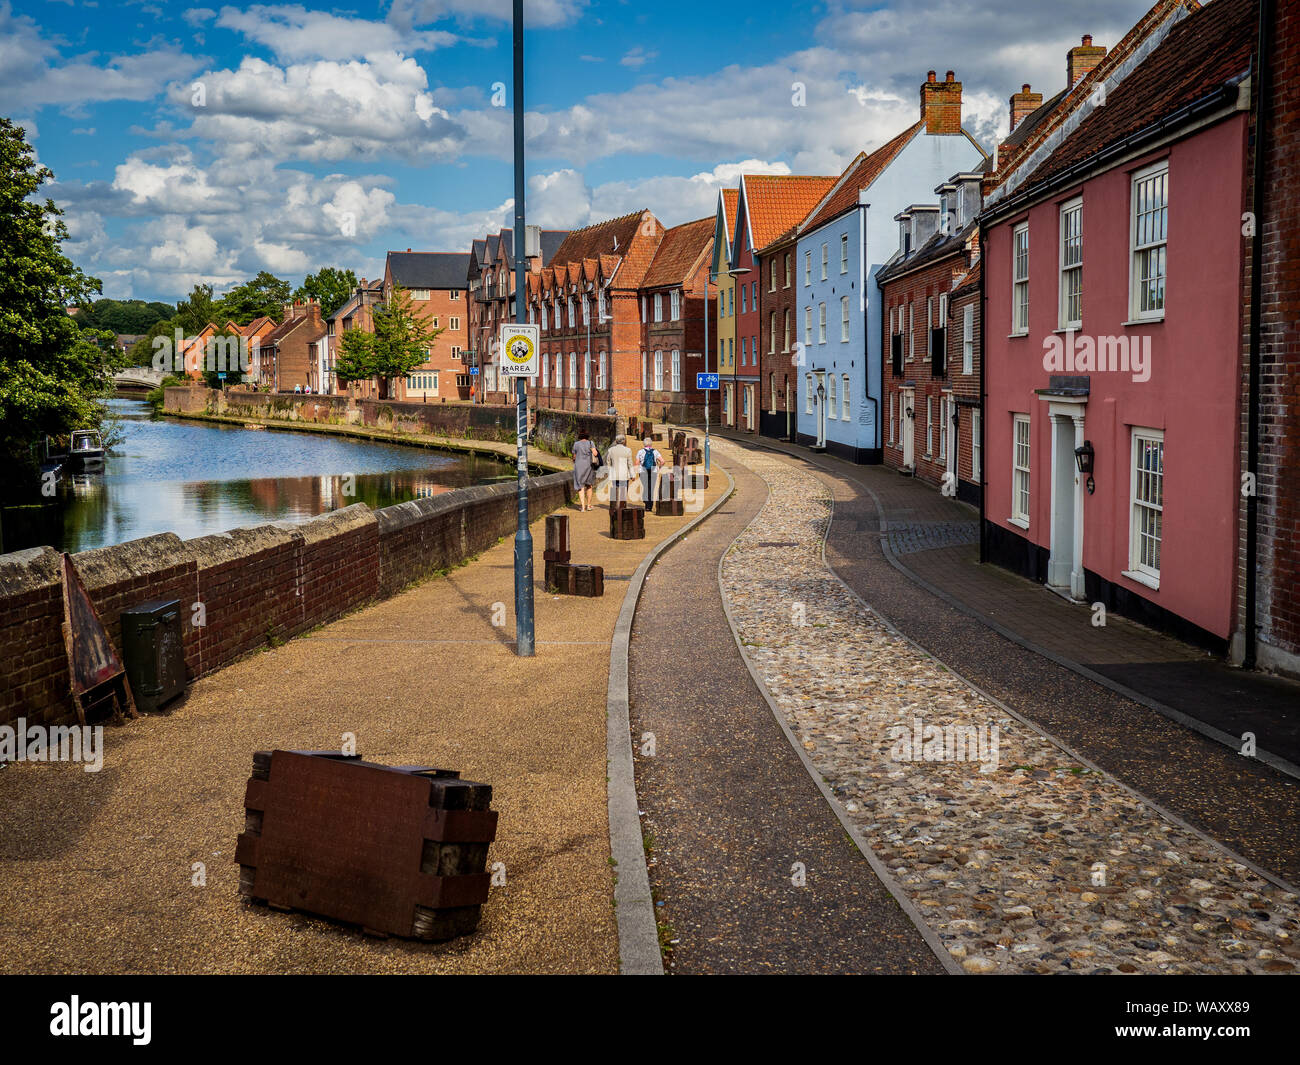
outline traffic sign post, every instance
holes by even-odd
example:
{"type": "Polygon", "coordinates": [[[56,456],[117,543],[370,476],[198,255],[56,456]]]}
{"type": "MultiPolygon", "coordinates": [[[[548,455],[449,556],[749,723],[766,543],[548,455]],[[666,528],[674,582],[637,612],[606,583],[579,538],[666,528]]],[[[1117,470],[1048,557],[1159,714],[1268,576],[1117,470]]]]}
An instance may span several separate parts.
{"type": "Polygon", "coordinates": [[[697,377],[696,386],[698,390],[717,390],[720,388],[719,373],[697,373],[697,377]]]}

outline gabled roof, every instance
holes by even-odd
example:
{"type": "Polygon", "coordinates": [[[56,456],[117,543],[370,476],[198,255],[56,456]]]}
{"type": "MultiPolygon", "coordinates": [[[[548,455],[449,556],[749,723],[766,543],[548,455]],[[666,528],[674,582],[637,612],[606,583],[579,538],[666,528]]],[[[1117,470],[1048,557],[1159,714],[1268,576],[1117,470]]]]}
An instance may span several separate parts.
{"type": "Polygon", "coordinates": [[[644,215],[649,215],[648,211],[637,211],[632,213],[576,230],[569,231],[556,249],[551,261],[558,267],[604,254],[612,254],[622,257],[634,238],[644,215]]]}
{"type": "Polygon", "coordinates": [[[540,248],[542,265],[548,265],[570,231],[566,230],[544,230],[540,230],[540,248]]]}
{"type": "Polygon", "coordinates": [[[1151,48],[1150,40],[1160,41],[1178,21],[1201,9],[1199,0],[1158,0],[1091,71],[1023,119],[1001,145],[1015,149],[991,171],[986,182],[986,207],[1023,185],[1028,169],[1037,168],[1060,140],[1069,135],[1081,120],[1080,113],[1089,103],[1098,84],[1114,90],[1151,48]]]}
{"type": "Polygon", "coordinates": [[[422,253],[389,251],[387,257],[387,272],[394,282],[406,288],[439,289],[464,289],[470,261],[469,253],[422,253]]]}
{"type": "Polygon", "coordinates": [[[707,217],[667,229],[642,282],[643,287],[677,286],[684,283],[697,271],[711,251],[715,218],[707,217]]]}
{"type": "Polygon", "coordinates": [[[835,176],[773,175],[742,175],[738,193],[736,232],[732,237],[733,261],[740,236],[740,220],[743,215],[745,233],[752,249],[762,248],[790,227],[801,222],[835,184],[835,176]]]}
{"type": "Polygon", "coordinates": [[[1216,0],[1175,25],[1161,43],[1119,85],[1107,94],[1105,105],[1096,107],[1026,179],[1023,186],[1028,189],[1142,130],[1166,120],[1185,107],[1233,85],[1250,69],[1257,31],[1259,0],[1216,0]]]}
{"type": "Polygon", "coordinates": [[[809,217],[799,225],[800,232],[813,230],[856,204],[861,190],[869,187],[902,150],[924,128],[924,120],[920,120],[874,151],[859,153],[825,196],[809,213],[809,217]]]}
{"type": "Polygon", "coordinates": [[[877,273],[877,283],[882,284],[900,275],[939,261],[947,257],[964,253],[967,244],[978,230],[978,223],[973,220],[957,233],[946,236],[940,232],[934,233],[922,244],[905,257],[894,258],[877,273]]]}

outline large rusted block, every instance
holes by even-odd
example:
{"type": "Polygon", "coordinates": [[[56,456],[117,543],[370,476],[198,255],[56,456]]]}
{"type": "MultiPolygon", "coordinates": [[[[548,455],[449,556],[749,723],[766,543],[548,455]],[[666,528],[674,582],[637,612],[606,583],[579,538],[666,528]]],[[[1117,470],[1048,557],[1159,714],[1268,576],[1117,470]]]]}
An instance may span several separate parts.
{"type": "Polygon", "coordinates": [[[576,567],[572,563],[544,560],[545,582],[548,591],[560,594],[573,594],[573,572],[576,567]]]}
{"type": "Polygon", "coordinates": [[[241,896],[280,909],[294,909],[356,925],[373,934],[440,940],[474,932],[491,883],[486,868],[488,846],[495,838],[498,814],[490,809],[491,785],[460,780],[456,771],[420,766],[385,766],[333,751],[294,751],[257,752],[245,796],[246,830],[238,837],[235,860],[239,865],[241,896]]]}
{"type": "Polygon", "coordinates": [[[610,509],[610,537],[614,539],[639,539],[645,537],[644,520],[645,508],[641,506],[627,505],[622,505],[610,509]]]}
{"type": "Polygon", "coordinates": [[[550,514],[545,519],[545,538],[544,561],[569,562],[571,555],[569,532],[569,517],[563,514],[550,514]]]}
{"type": "Polygon", "coordinates": [[[573,595],[588,597],[603,597],[603,566],[579,564],[571,567],[573,578],[573,595]]]}

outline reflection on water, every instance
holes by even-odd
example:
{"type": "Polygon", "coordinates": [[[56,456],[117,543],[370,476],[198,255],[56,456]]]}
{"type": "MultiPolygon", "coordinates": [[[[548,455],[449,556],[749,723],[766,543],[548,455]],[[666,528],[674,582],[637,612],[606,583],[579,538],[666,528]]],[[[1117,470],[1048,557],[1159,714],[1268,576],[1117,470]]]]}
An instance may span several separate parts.
{"type": "Polygon", "coordinates": [[[298,521],[361,501],[375,509],[485,481],[509,471],[493,460],[310,433],[261,430],[152,418],[148,405],[140,401],[117,399],[111,403],[121,415],[124,438],[108,455],[103,474],[65,476],[56,500],[43,506],[2,509],[4,552],[46,544],[72,553],[171,530],[184,539],[270,521],[298,521]]]}

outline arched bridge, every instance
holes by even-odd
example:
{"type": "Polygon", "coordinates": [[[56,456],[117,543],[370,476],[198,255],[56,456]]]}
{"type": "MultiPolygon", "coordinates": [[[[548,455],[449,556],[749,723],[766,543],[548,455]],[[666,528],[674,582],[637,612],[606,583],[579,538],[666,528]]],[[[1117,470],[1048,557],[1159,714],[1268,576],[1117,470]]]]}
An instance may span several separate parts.
{"type": "Polygon", "coordinates": [[[118,391],[150,391],[160,386],[164,376],[163,372],[148,366],[127,368],[114,375],[114,382],[118,391]]]}

